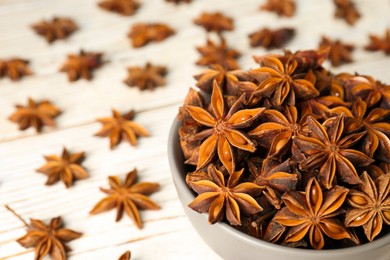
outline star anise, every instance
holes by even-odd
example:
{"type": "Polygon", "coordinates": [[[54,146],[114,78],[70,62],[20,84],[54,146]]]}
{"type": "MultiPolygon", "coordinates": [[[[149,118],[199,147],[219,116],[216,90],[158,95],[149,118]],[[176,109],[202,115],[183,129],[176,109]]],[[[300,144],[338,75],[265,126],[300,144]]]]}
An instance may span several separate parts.
{"type": "Polygon", "coordinates": [[[373,180],[367,172],[363,172],[361,177],[362,183],[359,188],[350,190],[347,200],[352,209],[348,210],[346,214],[345,223],[347,227],[358,227],[362,226],[365,234],[368,240],[371,241],[380,234],[383,224],[390,225],[390,174],[384,174],[373,180]]]}
{"type": "Polygon", "coordinates": [[[135,113],[133,110],[125,114],[120,114],[117,110],[113,109],[112,112],[112,117],[99,118],[97,121],[103,124],[101,130],[96,133],[95,132],[95,136],[104,137],[109,137],[110,141],[110,148],[113,149],[123,140],[127,141],[133,146],[137,146],[137,137],[144,137],[149,136],[149,132],[142,126],[132,121],[134,117],[135,113]]]}
{"type": "Polygon", "coordinates": [[[350,0],[333,0],[334,3],[336,7],[335,16],[337,18],[343,19],[350,25],[354,25],[356,22],[360,17],[361,16],[354,3],[350,0]]]}
{"type": "Polygon", "coordinates": [[[295,29],[291,28],[281,28],[273,30],[268,28],[264,28],[249,34],[249,39],[251,47],[258,47],[260,46],[269,49],[276,48],[280,48],[282,47],[295,36],[295,29]]]}
{"type": "Polygon", "coordinates": [[[104,0],[100,2],[97,5],[103,9],[120,14],[124,16],[128,16],[132,15],[137,11],[140,6],[140,3],[136,0],[104,0]]]}
{"type": "Polygon", "coordinates": [[[353,61],[352,56],[352,52],[355,48],[353,44],[348,44],[341,41],[337,39],[338,40],[331,40],[330,38],[323,36],[321,41],[319,44],[319,48],[330,48],[329,56],[328,58],[331,62],[332,65],[337,67],[338,66],[344,63],[349,63],[353,61]]]}
{"type": "Polygon", "coordinates": [[[23,77],[24,76],[32,75],[33,73],[28,66],[29,62],[28,60],[17,58],[11,58],[13,59],[4,60],[0,60],[0,78],[6,77],[6,76],[10,78],[11,80],[16,81],[23,77]]]}
{"type": "Polygon", "coordinates": [[[296,7],[295,1],[293,0],[267,0],[267,2],[260,7],[262,11],[263,10],[274,12],[280,16],[283,16],[290,17],[294,15],[296,7]]]}
{"type": "Polygon", "coordinates": [[[168,71],[165,66],[155,66],[148,62],[144,67],[134,66],[127,68],[129,76],[123,81],[129,86],[135,86],[142,90],[152,90],[159,86],[165,85],[165,80],[164,78],[168,71]]]}
{"type": "Polygon", "coordinates": [[[201,145],[199,149],[199,156],[197,165],[197,169],[200,169],[207,165],[214,157],[215,153],[217,152],[219,159],[231,175],[235,170],[235,156],[233,151],[233,147],[253,153],[256,149],[256,144],[243,133],[239,130],[250,126],[263,112],[266,108],[245,109],[239,110],[244,98],[244,94],[233,104],[228,113],[226,113],[226,104],[222,92],[215,81],[211,101],[212,114],[200,107],[192,106],[186,106],[187,110],[193,118],[199,123],[209,128],[204,130],[198,134],[199,138],[206,138],[201,145]]]}
{"type": "Polygon", "coordinates": [[[311,178],[307,184],[304,192],[294,191],[287,191],[282,197],[286,207],[282,208],[275,216],[272,220],[290,228],[285,238],[285,242],[296,242],[302,240],[308,233],[311,246],[315,249],[322,249],[325,244],[324,235],[336,240],[345,239],[350,239],[351,236],[342,223],[335,217],[343,212],[340,208],[344,202],[348,193],[348,189],[340,186],[335,186],[330,190],[323,192],[319,184],[315,178],[311,178]]]}
{"type": "Polygon", "coordinates": [[[131,28],[128,34],[128,37],[131,38],[133,47],[136,48],[142,47],[150,42],[160,42],[169,37],[175,34],[175,30],[165,24],[161,23],[135,23],[131,28]]]}
{"type": "Polygon", "coordinates": [[[166,0],[166,2],[171,2],[176,4],[185,3],[189,3],[193,0],[166,0]]]}
{"type": "Polygon", "coordinates": [[[102,59],[103,53],[89,52],[85,52],[84,50],[80,50],[79,54],[68,54],[68,60],[64,63],[60,69],[61,72],[67,72],[69,81],[76,81],[81,78],[88,80],[92,79],[92,71],[99,67],[103,64],[102,59]]]}
{"type": "Polygon", "coordinates": [[[90,214],[98,214],[112,209],[116,207],[117,210],[116,221],[118,221],[122,218],[124,210],[130,218],[131,218],[138,228],[142,228],[142,221],[139,210],[146,210],[144,209],[156,210],[161,208],[147,196],[153,193],[159,189],[159,184],[150,182],[141,182],[137,183],[137,171],[136,168],[126,175],[125,181],[123,183],[118,176],[109,176],[108,179],[110,187],[109,189],[104,188],[100,188],[100,190],[109,195],[98,202],[90,212],[90,214]]]}
{"type": "Polygon", "coordinates": [[[131,252],[128,250],[122,254],[118,259],[119,260],[130,260],[131,258],[131,252]]]}
{"type": "Polygon", "coordinates": [[[237,61],[235,60],[241,56],[239,52],[234,49],[229,49],[225,41],[222,37],[220,44],[208,39],[206,45],[197,47],[197,51],[201,54],[201,58],[196,62],[197,65],[206,66],[215,64],[219,64],[223,68],[231,70],[238,69],[239,67],[237,61]]]}
{"type": "Polygon", "coordinates": [[[38,101],[38,102],[28,97],[28,102],[26,106],[20,105],[16,105],[16,111],[10,115],[9,120],[19,125],[19,130],[25,130],[30,127],[34,127],[37,132],[41,132],[43,126],[48,126],[53,127],[56,125],[54,120],[61,112],[59,108],[53,105],[50,101],[46,100],[38,101]]]}
{"type": "Polygon", "coordinates": [[[64,148],[61,157],[56,155],[52,155],[44,156],[47,163],[35,171],[48,175],[46,185],[51,185],[57,182],[61,179],[64,183],[67,189],[71,186],[75,180],[87,178],[89,175],[85,168],[81,166],[82,161],[84,160],[85,156],[84,152],[74,153],[72,154],[68,152],[66,148],[64,148]]]}
{"type": "Polygon", "coordinates": [[[390,29],[387,29],[384,36],[382,37],[372,34],[369,35],[370,41],[370,43],[366,46],[365,47],[366,50],[373,51],[383,51],[386,55],[390,55],[390,29]]]}
{"type": "Polygon", "coordinates": [[[78,27],[76,23],[71,19],[66,17],[53,17],[53,19],[51,20],[44,20],[38,23],[32,25],[32,29],[39,35],[44,36],[47,42],[51,43],[58,39],[65,39],[75,31],[79,28],[78,27]]]}
{"type": "Polygon", "coordinates": [[[199,213],[209,213],[209,223],[213,224],[222,220],[225,216],[231,225],[241,225],[241,214],[255,214],[263,210],[259,203],[252,197],[257,195],[262,191],[262,187],[250,182],[240,182],[244,170],[236,171],[230,175],[226,182],[223,173],[214,167],[210,166],[207,174],[211,176],[211,180],[202,180],[190,182],[190,186],[195,192],[199,194],[188,206],[199,213]]]}
{"type": "Polygon", "coordinates": [[[335,118],[326,127],[311,116],[307,116],[307,122],[310,133],[310,137],[299,135],[293,138],[295,143],[306,157],[299,165],[299,168],[304,171],[315,169],[319,169],[318,177],[321,183],[326,189],[330,189],[334,185],[336,173],[342,181],[351,184],[360,184],[361,182],[357,173],[355,166],[366,166],[375,161],[362,152],[352,149],[352,146],[358,142],[365,134],[365,132],[360,132],[343,137],[344,129],[344,113],[335,118]]]}
{"type": "Polygon", "coordinates": [[[212,31],[217,33],[220,34],[224,31],[231,31],[234,29],[233,20],[232,18],[226,16],[220,12],[208,13],[210,12],[203,12],[203,13],[194,19],[194,23],[197,25],[204,27],[204,29],[208,32],[212,32],[212,31]]]}

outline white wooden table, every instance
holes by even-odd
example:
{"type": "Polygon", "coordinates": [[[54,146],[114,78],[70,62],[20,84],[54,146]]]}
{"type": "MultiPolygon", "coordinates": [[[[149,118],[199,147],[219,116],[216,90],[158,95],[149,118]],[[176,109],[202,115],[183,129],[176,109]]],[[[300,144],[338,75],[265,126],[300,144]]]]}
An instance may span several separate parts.
{"type": "Polygon", "coordinates": [[[243,56],[239,61],[244,69],[256,66],[250,56],[265,53],[264,49],[249,49],[247,34],[263,27],[293,26],[297,28],[297,36],[286,46],[292,50],[316,48],[322,34],[343,39],[356,44],[358,48],[354,53],[355,62],[334,70],[369,74],[385,82],[390,83],[390,58],[381,53],[370,53],[363,50],[369,32],[383,34],[389,24],[390,3],[386,0],[355,0],[363,16],[353,28],[334,18],[332,1],[299,0],[296,16],[290,19],[278,18],[275,14],[258,11],[261,0],[194,0],[192,4],[176,6],[161,0],[145,0],[135,16],[125,17],[106,12],[96,6],[97,0],[0,0],[0,58],[18,56],[29,59],[35,74],[15,83],[7,79],[0,79],[0,259],[33,259],[33,251],[22,247],[14,241],[25,233],[24,225],[1,205],[8,204],[26,219],[35,218],[46,220],[61,215],[69,228],[83,232],[83,237],[73,241],[69,244],[73,250],[69,255],[71,259],[115,259],[126,250],[131,250],[134,259],[219,259],[216,255],[203,243],[184,215],[171,179],[166,151],[168,130],[189,87],[195,84],[191,76],[202,69],[194,65],[198,55],[194,47],[205,42],[205,32],[192,24],[192,19],[205,10],[219,10],[235,18],[236,31],[226,33],[229,43],[242,52],[243,56]],[[98,188],[107,186],[107,175],[124,175],[134,167],[138,167],[141,181],[159,182],[162,189],[151,196],[162,208],[158,211],[143,211],[144,229],[138,230],[128,217],[124,217],[118,224],[114,221],[115,211],[92,216],[87,213],[104,195],[98,188]],[[135,120],[143,125],[151,132],[151,137],[141,139],[136,149],[124,142],[111,152],[107,139],[92,137],[101,125],[95,122],[96,118],[110,115],[112,107],[124,112],[135,108],[139,113],[135,120]],[[43,155],[60,153],[64,145],[72,151],[86,151],[87,158],[83,165],[89,170],[90,178],[78,182],[67,190],[61,182],[51,186],[43,185],[47,177],[34,171],[44,163],[43,155]],[[15,103],[25,103],[28,96],[37,99],[48,98],[63,110],[63,114],[57,119],[58,127],[53,129],[47,128],[40,135],[31,129],[22,132],[6,118],[13,112],[15,103]],[[80,80],[69,84],[65,74],[57,72],[67,54],[76,52],[81,48],[92,51],[103,51],[105,59],[110,62],[95,72],[93,81],[80,80]],[[126,67],[132,65],[143,65],[146,61],[166,65],[170,72],[167,78],[168,84],[151,92],[142,92],[135,88],[129,88],[121,82],[126,76],[126,67]],[[177,34],[163,42],[136,49],[131,48],[126,36],[131,24],[139,21],[154,21],[168,23],[177,30],[177,34]],[[68,39],[49,45],[32,31],[29,25],[44,18],[48,19],[55,15],[72,17],[81,28],[68,39]]]}

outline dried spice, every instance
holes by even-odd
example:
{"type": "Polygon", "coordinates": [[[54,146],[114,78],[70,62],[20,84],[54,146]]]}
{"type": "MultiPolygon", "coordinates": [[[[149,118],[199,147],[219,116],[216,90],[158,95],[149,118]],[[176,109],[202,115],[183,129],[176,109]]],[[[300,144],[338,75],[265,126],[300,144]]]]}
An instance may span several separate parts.
{"type": "Polygon", "coordinates": [[[47,163],[35,171],[45,174],[48,178],[46,184],[47,185],[52,185],[62,179],[67,189],[71,186],[75,180],[88,178],[89,175],[85,168],[81,166],[82,161],[84,160],[85,156],[84,152],[73,153],[69,153],[67,149],[64,148],[61,156],[53,155],[44,156],[47,163]]]}
{"type": "Polygon", "coordinates": [[[131,218],[138,228],[142,228],[142,222],[139,210],[146,210],[144,209],[156,210],[161,208],[147,196],[153,193],[159,189],[159,184],[150,182],[137,182],[137,170],[135,169],[126,175],[124,182],[122,182],[118,176],[109,176],[108,180],[110,187],[109,189],[104,188],[100,188],[100,190],[109,195],[98,202],[90,212],[90,214],[97,214],[116,208],[117,210],[116,221],[119,221],[122,217],[124,211],[131,218]]]}
{"type": "Polygon", "coordinates": [[[128,249],[126,252],[121,255],[118,259],[119,260],[130,260],[131,258],[131,253],[128,249]]]}
{"type": "Polygon", "coordinates": [[[13,59],[4,60],[0,60],[0,78],[7,77],[9,77],[12,81],[16,81],[23,77],[24,76],[32,75],[33,73],[29,67],[28,68],[29,61],[24,59],[16,58],[11,58],[13,59]]]}
{"type": "Polygon", "coordinates": [[[366,48],[364,49],[371,51],[383,51],[386,55],[390,55],[390,29],[387,29],[385,33],[384,37],[382,37],[372,34],[369,35],[370,41],[370,43],[364,47],[366,48]]]}
{"type": "Polygon", "coordinates": [[[189,3],[193,0],[166,0],[166,2],[171,2],[176,4],[185,3],[189,3]]]}
{"type": "Polygon", "coordinates": [[[97,121],[103,124],[102,128],[94,136],[103,137],[109,137],[110,141],[110,148],[113,149],[123,140],[127,141],[129,143],[133,146],[137,146],[137,138],[141,136],[141,137],[145,137],[149,136],[149,132],[142,126],[132,121],[136,113],[132,109],[130,112],[123,114],[114,109],[112,111],[112,117],[99,118],[97,121]]]}
{"type": "Polygon", "coordinates": [[[117,13],[124,16],[130,16],[136,13],[136,12],[140,6],[140,4],[138,0],[104,0],[100,2],[99,1],[98,6],[101,8],[108,11],[117,13]]]}
{"type": "Polygon", "coordinates": [[[73,54],[68,55],[68,60],[64,63],[60,69],[61,72],[67,72],[69,81],[76,81],[81,78],[88,80],[92,79],[92,71],[100,67],[103,63],[102,59],[103,53],[89,52],[85,52],[84,50],[80,50],[79,55],[73,54]]]}
{"type": "Polygon", "coordinates": [[[196,25],[202,26],[207,32],[217,32],[215,33],[220,34],[224,31],[231,31],[234,29],[233,20],[232,18],[226,16],[220,12],[211,13],[207,12],[204,12],[193,20],[196,25]]]}
{"type": "Polygon", "coordinates": [[[272,30],[268,28],[264,28],[252,33],[249,35],[249,39],[251,47],[258,47],[260,46],[269,49],[276,48],[280,48],[282,47],[295,36],[295,29],[291,28],[283,28],[272,30]]]}
{"type": "Polygon", "coordinates": [[[161,23],[135,23],[131,28],[129,34],[128,32],[128,36],[132,41],[132,45],[135,49],[143,46],[151,42],[160,42],[171,36],[175,34],[175,30],[165,24],[161,23]]]}
{"type": "Polygon", "coordinates": [[[195,63],[198,65],[204,66],[217,64],[226,69],[238,69],[239,67],[237,61],[235,60],[241,56],[239,52],[233,49],[229,49],[225,41],[222,37],[220,44],[217,43],[209,39],[207,40],[206,45],[197,47],[197,51],[201,54],[201,58],[195,63]]]}
{"type": "Polygon", "coordinates": [[[142,90],[154,90],[156,87],[165,85],[165,77],[168,72],[167,68],[163,66],[159,66],[153,65],[148,62],[144,67],[134,66],[128,68],[128,77],[123,81],[129,86],[135,86],[142,90]]]}
{"type": "Polygon", "coordinates": [[[360,17],[361,16],[354,3],[350,0],[333,0],[334,3],[336,8],[335,15],[336,18],[344,19],[349,25],[354,25],[356,22],[360,17]]]}
{"type": "Polygon", "coordinates": [[[350,44],[343,43],[342,41],[338,40],[332,40],[327,37],[323,36],[321,41],[319,45],[319,48],[328,48],[330,49],[328,58],[331,62],[332,65],[336,67],[344,63],[349,63],[353,61],[352,56],[352,52],[355,48],[354,45],[350,44]]]}
{"type": "Polygon", "coordinates": [[[267,2],[260,7],[262,11],[263,10],[274,12],[280,16],[283,16],[290,17],[294,15],[296,8],[295,0],[267,0],[267,2]]]}
{"type": "Polygon", "coordinates": [[[72,33],[78,29],[78,27],[76,23],[71,19],[66,17],[53,17],[53,19],[51,20],[44,20],[38,23],[32,25],[32,29],[39,35],[44,36],[47,42],[51,43],[58,39],[64,39],[71,35],[72,33]]]}
{"type": "Polygon", "coordinates": [[[54,119],[62,112],[59,108],[55,106],[48,100],[36,101],[28,97],[28,102],[26,106],[20,105],[16,105],[16,111],[9,116],[9,120],[19,125],[19,130],[25,130],[31,127],[35,128],[37,132],[41,132],[43,126],[55,127],[56,125],[54,119]]]}

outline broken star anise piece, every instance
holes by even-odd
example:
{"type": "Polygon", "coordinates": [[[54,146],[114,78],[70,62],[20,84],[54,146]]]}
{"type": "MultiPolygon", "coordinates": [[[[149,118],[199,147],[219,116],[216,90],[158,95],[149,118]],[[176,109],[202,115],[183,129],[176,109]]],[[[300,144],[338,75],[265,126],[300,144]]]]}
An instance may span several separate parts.
{"type": "Polygon", "coordinates": [[[230,175],[228,180],[226,181],[223,173],[211,165],[208,169],[208,174],[211,176],[212,180],[207,180],[191,181],[190,186],[198,195],[188,206],[199,213],[209,213],[209,223],[213,224],[222,220],[225,216],[231,225],[241,225],[241,214],[255,214],[263,210],[256,200],[252,197],[259,195],[263,188],[251,182],[240,182],[244,169],[235,172],[230,175]]]}
{"type": "Polygon", "coordinates": [[[98,6],[105,10],[113,12],[120,14],[124,16],[128,16],[133,15],[137,11],[140,6],[140,4],[138,0],[104,0],[100,2],[99,1],[98,6]]]}
{"type": "Polygon", "coordinates": [[[350,25],[354,25],[356,22],[360,17],[361,16],[354,3],[350,0],[333,0],[334,3],[336,7],[335,16],[337,18],[343,19],[350,25]]]}
{"type": "Polygon", "coordinates": [[[68,60],[64,63],[60,69],[61,72],[67,72],[69,81],[76,81],[81,78],[88,80],[92,79],[92,71],[100,67],[103,63],[102,59],[103,53],[91,52],[85,52],[84,50],[80,50],[79,54],[68,54],[68,60]]]}
{"type": "Polygon", "coordinates": [[[124,252],[118,259],[119,260],[130,260],[131,258],[131,251],[128,250],[124,252]]]}
{"type": "Polygon", "coordinates": [[[84,160],[85,156],[84,152],[74,153],[69,153],[67,149],[64,148],[61,156],[54,155],[50,155],[44,156],[47,163],[35,171],[45,174],[48,178],[46,184],[47,185],[52,185],[62,179],[67,189],[71,186],[75,180],[88,178],[89,174],[81,165],[82,161],[84,160]]]}
{"type": "Polygon", "coordinates": [[[126,175],[125,181],[123,183],[118,176],[109,176],[108,180],[110,187],[109,189],[104,188],[100,188],[100,190],[109,195],[98,202],[90,212],[90,214],[96,214],[116,208],[117,210],[116,221],[119,221],[122,217],[124,211],[131,218],[138,228],[142,228],[142,221],[139,210],[156,210],[161,208],[147,196],[155,192],[159,189],[159,184],[150,182],[137,182],[137,170],[134,169],[126,175]]]}
{"type": "Polygon", "coordinates": [[[193,0],[166,0],[166,2],[171,2],[176,4],[185,3],[189,3],[193,0]]]}
{"type": "Polygon", "coordinates": [[[28,97],[28,102],[26,106],[20,105],[16,105],[16,111],[9,116],[9,120],[19,125],[19,130],[25,130],[30,127],[34,127],[37,132],[41,132],[43,126],[55,127],[56,125],[54,119],[62,112],[59,108],[55,106],[48,100],[36,101],[28,97]]]}
{"type": "Polygon", "coordinates": [[[159,86],[165,86],[165,77],[168,71],[166,67],[153,65],[148,62],[144,67],[134,66],[127,68],[128,72],[128,77],[124,81],[129,87],[135,86],[142,90],[152,90],[159,86]]]}
{"type": "Polygon", "coordinates": [[[351,237],[341,221],[335,217],[343,212],[340,208],[344,202],[348,193],[348,189],[340,186],[335,186],[329,191],[323,192],[319,184],[315,178],[311,178],[307,184],[304,192],[294,191],[289,191],[284,194],[282,198],[286,206],[277,213],[272,220],[290,228],[287,233],[285,239],[286,242],[297,242],[301,240],[308,234],[311,246],[315,249],[322,249],[325,244],[325,240],[324,235],[336,240],[345,239],[350,239],[351,237]]]}
{"type": "Polygon", "coordinates": [[[175,30],[169,26],[165,24],[161,23],[135,23],[131,28],[128,34],[128,37],[131,38],[133,47],[136,48],[142,47],[150,42],[160,42],[171,36],[175,34],[175,30]]]}
{"type": "Polygon", "coordinates": [[[194,19],[194,23],[197,25],[204,27],[204,29],[208,32],[215,32],[219,34],[220,34],[224,31],[231,31],[234,29],[233,20],[232,18],[226,16],[220,12],[211,13],[207,12],[203,12],[203,13],[194,19]]]}
{"type": "Polygon", "coordinates": [[[346,227],[358,227],[362,226],[365,234],[368,240],[371,241],[381,233],[384,224],[390,226],[390,174],[388,173],[380,176],[374,181],[367,172],[363,172],[361,177],[362,183],[357,189],[351,189],[348,196],[347,201],[352,208],[347,211],[345,221],[346,227]]]}
{"type": "Polygon", "coordinates": [[[371,34],[369,35],[370,41],[370,43],[366,46],[365,47],[366,50],[373,51],[383,51],[386,55],[390,55],[390,29],[387,29],[384,36],[382,37],[375,35],[371,34]]]}
{"type": "Polygon", "coordinates": [[[321,41],[319,44],[319,48],[330,48],[328,59],[329,59],[332,65],[336,67],[344,63],[349,63],[353,61],[352,56],[352,52],[355,48],[353,44],[348,44],[341,41],[337,39],[338,40],[331,40],[330,38],[323,36],[321,41]]]}
{"type": "Polygon", "coordinates": [[[267,2],[260,7],[262,11],[263,10],[274,12],[279,16],[283,16],[290,17],[294,15],[296,7],[295,0],[267,0],[267,2]]]}
{"type": "Polygon", "coordinates": [[[249,35],[249,39],[251,47],[259,47],[259,46],[263,47],[267,49],[276,48],[280,48],[284,46],[284,45],[294,37],[295,33],[295,29],[291,28],[281,28],[273,30],[268,28],[263,28],[259,30],[254,32],[249,35]]]}
{"type": "Polygon", "coordinates": [[[3,60],[0,59],[0,78],[7,77],[9,77],[12,81],[16,81],[23,77],[24,76],[32,75],[33,73],[29,67],[28,68],[29,61],[24,59],[16,58],[11,58],[13,59],[3,60]]]}
{"type": "Polygon", "coordinates": [[[78,27],[76,23],[71,19],[66,17],[55,17],[51,20],[44,20],[31,26],[34,31],[38,34],[45,37],[46,41],[49,43],[51,43],[58,39],[64,39],[71,35],[72,33],[78,29],[78,27]]]}

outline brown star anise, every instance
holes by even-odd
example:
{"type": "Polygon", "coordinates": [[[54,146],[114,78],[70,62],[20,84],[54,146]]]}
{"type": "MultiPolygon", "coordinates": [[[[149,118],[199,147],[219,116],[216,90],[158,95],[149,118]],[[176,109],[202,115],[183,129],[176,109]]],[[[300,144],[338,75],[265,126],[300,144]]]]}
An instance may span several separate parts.
{"type": "Polygon", "coordinates": [[[295,1],[293,0],[267,0],[267,2],[260,7],[262,11],[263,10],[274,12],[280,16],[283,16],[290,17],[294,15],[296,7],[295,1]]]}
{"type": "Polygon", "coordinates": [[[116,221],[118,221],[122,218],[124,210],[130,218],[131,218],[138,228],[142,228],[142,221],[139,210],[145,210],[143,209],[156,210],[161,208],[147,196],[153,193],[159,189],[159,183],[143,182],[137,183],[137,170],[135,169],[126,175],[125,181],[123,183],[118,176],[109,176],[108,178],[110,189],[100,188],[100,190],[109,195],[98,202],[90,212],[90,214],[98,214],[102,212],[110,210],[116,207],[117,210],[116,221]]]}
{"type": "Polygon", "coordinates": [[[133,47],[136,48],[142,47],[150,42],[160,42],[169,37],[175,34],[175,30],[165,24],[161,23],[135,23],[131,28],[128,34],[128,37],[131,38],[133,47]]]}
{"type": "Polygon", "coordinates": [[[16,81],[23,77],[24,76],[32,75],[33,73],[28,66],[29,62],[28,60],[17,58],[11,58],[13,59],[4,60],[0,60],[0,78],[6,77],[6,76],[10,78],[12,81],[16,81]]]}
{"type": "Polygon", "coordinates": [[[295,33],[295,29],[291,28],[281,28],[273,30],[268,28],[264,28],[249,34],[249,39],[251,47],[257,47],[261,46],[267,49],[278,48],[284,47],[283,46],[294,37],[295,33]]]}
{"type": "Polygon", "coordinates": [[[244,170],[237,171],[231,174],[226,182],[223,173],[211,165],[208,169],[208,174],[211,178],[211,180],[208,179],[190,182],[190,186],[195,192],[199,194],[188,206],[199,213],[209,213],[209,223],[213,224],[222,220],[225,216],[231,225],[241,225],[241,213],[248,214],[255,214],[263,210],[256,200],[252,197],[261,193],[262,187],[250,182],[240,182],[244,170]]]}
{"type": "Polygon", "coordinates": [[[75,180],[88,178],[89,174],[81,165],[82,161],[84,160],[85,156],[84,152],[74,153],[72,154],[68,152],[66,148],[64,148],[61,157],[56,155],[52,155],[44,156],[47,163],[35,171],[48,175],[46,185],[51,185],[57,182],[61,179],[64,183],[67,189],[71,186],[75,180]]]}
{"type": "Polygon", "coordinates": [[[371,241],[380,234],[384,223],[386,225],[390,225],[390,174],[388,173],[380,176],[374,181],[367,172],[363,172],[361,177],[362,183],[358,189],[351,189],[348,196],[347,201],[352,208],[347,211],[345,221],[346,227],[357,227],[362,226],[365,234],[368,240],[371,241]]]}
{"type": "Polygon", "coordinates": [[[131,258],[131,252],[128,250],[122,254],[118,259],[119,260],[130,260],[131,258]]]}
{"type": "Polygon", "coordinates": [[[331,40],[330,38],[323,36],[321,41],[319,44],[319,48],[330,48],[329,56],[328,58],[331,62],[332,65],[337,67],[338,66],[344,63],[349,63],[353,61],[352,56],[352,52],[355,48],[354,45],[345,43],[337,39],[338,40],[331,40]]]}
{"type": "Polygon", "coordinates": [[[81,78],[88,80],[92,79],[92,71],[99,67],[103,64],[102,59],[103,53],[90,52],[86,52],[81,49],[78,55],[74,54],[68,54],[68,60],[64,63],[60,69],[61,72],[67,72],[69,81],[76,81],[81,78]]]}
{"type": "Polygon", "coordinates": [[[32,25],[32,29],[39,35],[44,36],[47,42],[51,43],[58,39],[65,39],[75,31],[79,28],[78,27],[76,23],[71,19],[66,17],[53,17],[53,19],[51,20],[44,20],[38,23],[32,25]]]}
{"type": "Polygon", "coordinates": [[[231,31],[234,29],[233,20],[232,18],[226,16],[220,12],[211,13],[207,12],[203,12],[203,13],[194,19],[194,23],[197,25],[204,27],[204,29],[208,32],[212,32],[212,31],[217,33],[220,34],[224,31],[231,31]]]}
{"type": "Polygon", "coordinates": [[[44,100],[37,102],[30,98],[28,98],[28,103],[26,106],[20,105],[16,105],[16,111],[10,115],[9,120],[19,125],[19,130],[25,130],[30,127],[34,127],[37,132],[41,132],[43,126],[48,126],[53,127],[56,125],[54,120],[61,112],[59,108],[55,106],[48,100],[44,100]]]}
{"type": "Polygon", "coordinates": [[[324,235],[337,240],[347,238],[351,238],[351,236],[342,223],[335,217],[344,212],[340,208],[344,202],[347,196],[349,190],[340,186],[335,186],[330,190],[323,193],[319,184],[315,178],[311,178],[306,185],[305,192],[293,191],[289,191],[284,194],[282,198],[286,206],[277,213],[272,220],[290,228],[285,238],[285,242],[296,242],[302,240],[308,233],[311,246],[315,249],[322,249],[325,244],[324,235]]]}
{"type": "Polygon", "coordinates": [[[120,14],[124,16],[128,16],[132,15],[137,11],[140,6],[140,3],[136,0],[104,0],[100,2],[97,5],[103,9],[120,14]]]}
{"type": "Polygon", "coordinates": [[[159,86],[165,85],[165,80],[164,78],[168,71],[165,66],[155,66],[148,62],[144,67],[134,66],[127,68],[129,76],[123,81],[129,86],[135,86],[142,90],[152,90],[159,86]]]}
{"type": "Polygon", "coordinates": [[[244,94],[233,104],[228,113],[226,113],[226,104],[222,93],[217,83],[215,81],[211,101],[212,114],[200,107],[192,106],[186,106],[187,110],[193,118],[199,123],[209,128],[198,133],[198,138],[206,138],[201,145],[199,149],[199,156],[197,165],[197,169],[200,169],[207,165],[214,157],[216,150],[220,160],[231,175],[235,170],[235,156],[233,151],[233,147],[253,153],[256,149],[256,144],[243,133],[239,130],[250,126],[263,112],[266,108],[245,109],[239,110],[244,98],[244,94]]]}
{"type": "Polygon", "coordinates": [[[101,130],[96,133],[95,132],[95,136],[104,137],[109,137],[110,141],[110,148],[113,149],[123,140],[127,141],[133,146],[137,146],[137,137],[141,136],[145,137],[149,136],[149,132],[142,126],[132,121],[136,113],[132,110],[126,114],[122,114],[113,108],[112,113],[112,117],[99,118],[97,121],[103,124],[101,130]]]}
{"type": "Polygon", "coordinates": [[[185,3],[189,3],[193,0],[166,0],[166,2],[171,2],[176,4],[185,3]]]}
{"type": "Polygon", "coordinates": [[[350,25],[354,25],[356,22],[360,17],[361,16],[354,3],[350,0],[333,0],[334,3],[336,7],[335,16],[337,18],[343,19],[350,25]]]}
{"type": "Polygon", "coordinates": [[[365,47],[366,50],[373,51],[383,51],[386,55],[390,55],[390,29],[387,29],[384,36],[382,37],[375,35],[371,34],[369,35],[370,41],[370,43],[366,46],[365,47]]]}

